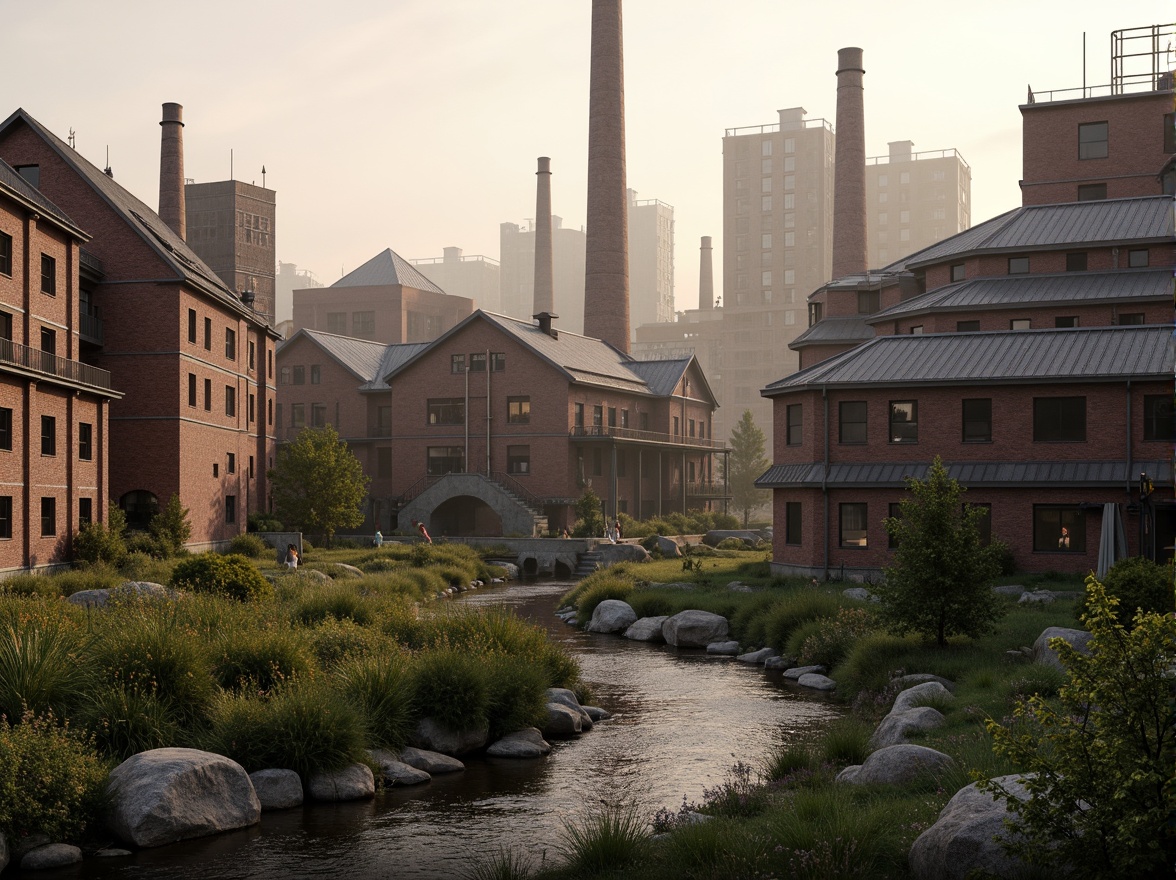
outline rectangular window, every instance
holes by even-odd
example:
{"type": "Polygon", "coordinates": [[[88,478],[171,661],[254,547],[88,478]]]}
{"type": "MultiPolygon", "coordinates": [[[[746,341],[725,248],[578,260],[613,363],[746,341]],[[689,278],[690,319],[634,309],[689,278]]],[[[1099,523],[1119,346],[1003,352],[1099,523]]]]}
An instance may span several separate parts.
{"type": "Polygon", "coordinates": [[[310,369],[310,384],[315,385],[321,384],[321,365],[312,365],[310,369]]]}
{"type": "MultiPolygon", "coordinates": [[[[41,342],[40,347],[42,352],[51,356],[56,354],[56,331],[50,328],[42,327],[40,331],[40,338],[41,342]]],[[[46,359],[44,368],[49,372],[52,368],[52,362],[46,359]]]]}
{"type": "Polygon", "coordinates": [[[440,447],[428,447],[427,452],[427,475],[432,476],[439,476],[449,473],[460,473],[464,470],[463,461],[463,448],[459,446],[444,446],[440,447]]]}
{"type": "Polygon", "coordinates": [[[496,353],[491,353],[490,363],[491,363],[491,372],[500,372],[505,370],[505,353],[498,352],[496,353]]]}
{"type": "Polygon", "coordinates": [[[867,401],[844,401],[839,403],[839,442],[843,444],[867,444],[867,401]]]}
{"type": "Polygon", "coordinates": [[[287,385],[292,384],[292,369],[288,366],[282,366],[279,370],[279,376],[278,385],[287,385]]]}
{"type": "Polygon", "coordinates": [[[1082,124],[1078,125],[1078,158],[1082,160],[1108,158],[1108,122],[1099,122],[1082,124]]]}
{"type": "Polygon", "coordinates": [[[1079,326],[1079,318],[1076,316],[1059,316],[1055,318],[1055,328],[1071,328],[1079,326]]]}
{"type": "Polygon", "coordinates": [[[334,334],[345,335],[347,331],[347,314],[344,312],[328,312],[326,315],[326,331],[334,334]]]}
{"type": "Polygon", "coordinates": [[[461,398],[439,398],[427,400],[427,425],[460,425],[465,423],[465,401],[461,398]]]}
{"type": "Polygon", "coordinates": [[[890,401],[890,443],[916,443],[918,439],[918,406],[917,401],[890,401]]]}
{"type": "Polygon", "coordinates": [[[376,436],[386,437],[391,435],[392,406],[378,406],[376,413],[376,436]]]}
{"type": "Polygon", "coordinates": [[[205,349],[211,351],[212,347],[212,323],[211,318],[205,317],[204,322],[203,345],[205,349]]]}
{"type": "Polygon", "coordinates": [[[630,427],[629,414],[629,410],[625,409],[621,409],[621,427],[626,429],[630,427]]]}
{"type": "MultiPolygon", "coordinates": [[[[603,425],[603,405],[594,405],[593,410],[593,427],[600,429],[603,425]]],[[[600,434],[600,431],[595,432],[600,434]]]]}
{"type": "Polygon", "coordinates": [[[4,311],[0,311],[0,339],[12,341],[12,314],[4,311]]]}
{"type": "Polygon", "coordinates": [[[469,372],[474,373],[486,372],[486,363],[487,357],[485,353],[472,353],[469,359],[469,372]]]}
{"type": "Polygon", "coordinates": [[[254,340],[249,340],[248,345],[248,370],[251,372],[255,370],[256,358],[256,344],[254,340]]]}
{"type": "Polygon", "coordinates": [[[0,408],[0,450],[12,451],[12,416],[13,410],[10,408],[0,408]]]}
{"type": "Polygon", "coordinates": [[[802,502],[785,502],[785,543],[789,545],[800,545],[802,541],[802,502]]]}
{"type": "Polygon", "coordinates": [[[530,473],[530,447],[526,445],[512,445],[507,447],[507,470],[508,474],[517,475],[525,475],[530,473]]]}
{"type": "Polygon", "coordinates": [[[237,519],[237,499],[235,495],[227,495],[225,498],[225,523],[230,524],[235,523],[237,519]]]}
{"type": "Polygon", "coordinates": [[[1118,325],[1142,325],[1146,322],[1144,313],[1119,313],[1117,320],[1118,325]]]}
{"type": "Polygon", "coordinates": [[[197,404],[197,378],[195,374],[189,372],[188,377],[188,405],[195,408],[197,404]]]}
{"type": "Polygon", "coordinates": [[[1031,319],[1026,318],[1024,319],[1010,319],[1010,330],[1026,330],[1031,329],[1031,319]]]}
{"type": "Polygon", "coordinates": [[[910,328],[910,335],[922,335],[924,332],[924,325],[915,325],[910,328]]]}
{"type": "Polygon", "coordinates": [[[465,372],[466,355],[462,354],[456,354],[451,356],[451,373],[456,374],[461,374],[465,372]]]}
{"type": "Polygon", "coordinates": [[[957,325],[956,332],[979,332],[980,328],[980,324],[979,320],[968,320],[964,321],[957,321],[957,325]]]}
{"type": "Polygon", "coordinates": [[[248,478],[253,479],[255,474],[254,473],[254,456],[250,455],[248,459],[248,478]]]}
{"type": "Polygon", "coordinates": [[[858,314],[872,314],[880,310],[880,291],[874,291],[858,291],[857,296],[857,308],[858,314]]]}
{"type": "Polygon", "coordinates": [[[352,313],[352,332],[354,336],[361,338],[370,338],[374,337],[375,329],[375,311],[359,311],[352,313]]]}
{"type": "Polygon", "coordinates": [[[212,379],[204,379],[204,409],[207,411],[211,411],[212,407],[212,379]]]}
{"type": "Polygon", "coordinates": [[[377,478],[382,479],[390,479],[392,476],[392,451],[390,447],[377,448],[377,478]]]}
{"type": "Polygon", "coordinates": [[[868,507],[866,503],[840,503],[839,508],[839,546],[843,548],[850,548],[854,547],[863,548],[867,547],[867,517],[868,507]]]}
{"type": "Polygon", "coordinates": [[[42,415],[41,418],[41,454],[47,456],[56,456],[56,421],[55,417],[42,415]]]}
{"type": "Polygon", "coordinates": [[[992,442],[992,433],[991,399],[986,397],[979,399],[962,399],[962,442],[967,443],[992,442]]]}
{"type": "Polygon", "coordinates": [[[12,496],[0,496],[0,539],[8,540],[12,538],[12,496]]]}
{"type": "Polygon", "coordinates": [[[1033,441],[1038,442],[1080,442],[1086,440],[1086,397],[1058,397],[1034,398],[1033,431],[1033,441]]]}
{"type": "Polygon", "coordinates": [[[802,428],[803,426],[803,404],[795,404],[786,406],[786,444],[789,446],[798,446],[802,444],[803,440],[802,428]]]}
{"type": "Polygon", "coordinates": [[[680,435],[680,420],[679,416],[673,416],[673,434],[675,437],[680,435]]]}
{"type": "Polygon", "coordinates": [[[267,399],[267,425],[272,427],[274,423],[274,399],[267,399]]]}
{"type": "Polygon", "coordinates": [[[1144,248],[1138,249],[1130,249],[1128,252],[1128,267],[1133,268],[1144,268],[1149,266],[1149,249],[1144,248]]]}
{"type": "Polygon", "coordinates": [[[574,403],[574,427],[578,429],[583,429],[585,422],[584,404],[580,403],[574,403]]]}
{"type": "Polygon", "coordinates": [[[248,422],[253,423],[255,420],[255,405],[256,399],[254,394],[250,393],[248,396],[248,422]]]}
{"type": "MultiPolygon", "coordinates": [[[[0,274],[12,277],[12,237],[6,233],[0,232],[0,274]]],[[[10,497],[8,502],[11,503],[10,497]]]]}
{"type": "Polygon", "coordinates": [[[311,427],[320,428],[326,426],[326,418],[327,408],[325,404],[313,403],[311,406],[311,427]]]}
{"type": "Polygon", "coordinates": [[[1103,183],[1095,184],[1082,184],[1077,187],[1077,201],[1105,200],[1107,197],[1107,185],[1103,183]]]}
{"type": "Polygon", "coordinates": [[[79,527],[93,522],[93,499],[89,498],[79,498],[79,527]]]}
{"type": "Polygon", "coordinates": [[[1164,154],[1170,154],[1176,153],[1176,113],[1170,112],[1163,115],[1163,136],[1164,154]]]}
{"type": "Polygon", "coordinates": [[[90,461],[93,457],[92,440],[92,424],[88,423],[79,423],[79,431],[78,456],[80,460],[90,461]]]}
{"type": "Polygon", "coordinates": [[[41,256],[41,292],[51,296],[56,296],[57,289],[56,280],[56,259],[43,253],[41,256]]]}
{"type": "Polygon", "coordinates": [[[219,477],[219,463],[215,461],[212,465],[212,474],[214,478],[219,477]]]}
{"type": "Polygon", "coordinates": [[[983,515],[978,518],[977,523],[977,527],[980,545],[984,547],[990,546],[992,535],[991,529],[992,513],[992,505],[989,503],[973,503],[971,504],[964,504],[965,509],[969,506],[983,511],[983,515]]]}
{"type": "Polygon", "coordinates": [[[529,397],[508,397],[507,402],[508,407],[507,422],[511,424],[528,424],[530,421],[530,398],[529,397]]]}
{"type": "Polygon", "coordinates": [[[236,332],[232,329],[226,327],[225,336],[225,355],[227,360],[235,361],[236,355],[236,332]]]}
{"type": "Polygon", "coordinates": [[[291,413],[291,427],[299,429],[305,427],[305,405],[301,403],[296,403],[290,405],[291,413]]]}
{"type": "Polygon", "coordinates": [[[1085,552],[1085,526],[1084,511],[1078,505],[1033,505],[1033,549],[1038,552],[1085,552]]]}
{"type": "Polygon", "coordinates": [[[1008,275],[1021,274],[1027,274],[1030,270],[1030,264],[1029,257],[1010,257],[1008,260],[1008,275]]]}
{"type": "Polygon", "coordinates": [[[236,474],[236,464],[235,453],[230,453],[227,453],[226,473],[230,474],[236,474]]]}
{"type": "Polygon", "coordinates": [[[46,537],[57,535],[56,510],[56,497],[41,497],[41,536],[46,537]]]}
{"type": "Polygon", "coordinates": [[[1086,271],[1088,262],[1087,252],[1073,252],[1066,254],[1066,272],[1086,271]]]}
{"type": "Polygon", "coordinates": [[[292,366],[292,384],[297,385],[305,385],[305,367],[302,365],[292,366]]]}
{"type": "Polygon", "coordinates": [[[195,309],[188,309],[187,320],[187,328],[188,342],[194,344],[197,342],[197,315],[195,309]]]}
{"type": "Polygon", "coordinates": [[[236,414],[236,389],[232,386],[225,386],[225,412],[226,416],[234,417],[236,414]]]}
{"type": "Polygon", "coordinates": [[[617,411],[616,407],[608,407],[608,427],[612,428],[616,427],[617,421],[617,411]]]}
{"type": "Polygon", "coordinates": [[[1144,441],[1163,441],[1170,442],[1176,440],[1176,423],[1174,419],[1173,397],[1169,395],[1145,395],[1144,400],[1144,441]]]}

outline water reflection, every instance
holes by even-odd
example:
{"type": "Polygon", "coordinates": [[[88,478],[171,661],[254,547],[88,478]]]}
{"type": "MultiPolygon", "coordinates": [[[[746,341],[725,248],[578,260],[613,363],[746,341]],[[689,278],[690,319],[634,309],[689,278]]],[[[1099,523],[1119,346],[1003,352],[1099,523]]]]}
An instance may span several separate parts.
{"type": "Polygon", "coordinates": [[[650,815],[659,807],[677,808],[683,797],[700,800],[703,789],[719,783],[737,758],[755,765],[775,746],[834,716],[838,710],[822,697],[800,692],[779,675],[694,651],[631,642],[617,637],[584,634],[558,621],[552,613],[569,584],[539,582],[465,594],[458,601],[481,606],[505,605],[544,627],[579,659],[585,678],[594,684],[594,701],[614,715],[577,740],[554,743],[551,755],[534,761],[482,758],[469,759],[465,773],[440,776],[427,785],[389,790],[370,802],[335,805],[313,804],[297,810],[265,814],[260,827],[141,852],[124,859],[88,859],[75,869],[57,872],[54,877],[191,880],[282,880],[307,877],[402,878],[444,878],[458,876],[476,854],[492,853],[506,844],[529,852],[536,861],[556,858],[559,836],[565,822],[603,804],[630,803],[650,815]]]}

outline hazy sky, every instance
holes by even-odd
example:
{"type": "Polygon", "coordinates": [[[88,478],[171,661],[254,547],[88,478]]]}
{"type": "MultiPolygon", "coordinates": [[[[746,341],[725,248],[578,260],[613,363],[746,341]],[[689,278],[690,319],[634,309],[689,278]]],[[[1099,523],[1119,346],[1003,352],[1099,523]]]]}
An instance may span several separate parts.
{"type": "MultiPolygon", "coordinates": [[[[184,105],[186,176],[201,182],[228,179],[232,150],[234,178],[266,185],[278,192],[277,254],[329,284],[388,246],[406,258],[439,257],[445,245],[498,259],[500,223],[534,216],[536,156],[552,157],[553,212],[578,228],[585,217],[591,0],[207,0],[186,4],[139,0],[42,0],[0,5],[0,119],[20,106],[64,139],[74,128],[78,151],[102,168],[108,146],[116,179],[149,205],[157,206],[161,103],[175,101],[184,105]]],[[[725,128],[774,123],[780,108],[804,106],[810,118],[835,119],[836,50],[853,45],[864,49],[867,156],[884,155],[889,141],[912,139],[916,150],[958,149],[973,169],[973,224],[1020,204],[1020,104],[1030,83],[1036,90],[1081,87],[1085,30],[1088,85],[1110,81],[1110,31],[1170,21],[1171,0],[1028,0],[975,3],[763,0],[626,0],[624,27],[628,183],[642,199],[655,198],[675,206],[677,308],[696,308],[699,237],[714,236],[716,292],[721,290],[722,137],[725,128]]]]}

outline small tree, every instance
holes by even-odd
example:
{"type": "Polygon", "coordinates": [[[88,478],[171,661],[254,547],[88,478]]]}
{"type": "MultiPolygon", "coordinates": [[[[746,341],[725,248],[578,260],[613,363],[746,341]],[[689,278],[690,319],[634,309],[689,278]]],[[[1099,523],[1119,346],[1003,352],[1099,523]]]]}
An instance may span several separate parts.
{"type": "Polygon", "coordinates": [[[154,515],[149,524],[149,532],[164,553],[169,556],[174,556],[180,552],[191,536],[191,526],[188,520],[189,510],[182,505],[178,494],[173,494],[164,508],[154,515]]]}
{"type": "Polygon", "coordinates": [[[90,563],[107,563],[114,566],[121,565],[128,552],[125,540],[126,519],[125,514],[113,501],[107,507],[107,524],[96,521],[83,524],[74,538],[73,550],[75,561],[90,563]]]}
{"type": "Polygon", "coordinates": [[[766,435],[755,423],[750,410],[745,410],[740,420],[733,430],[730,439],[730,455],[725,467],[734,507],[742,511],[744,528],[748,526],[752,510],[766,505],[770,498],[770,491],[756,487],[754,482],[770,467],[770,461],[765,457],[766,435]]]}
{"type": "Polygon", "coordinates": [[[362,506],[369,479],[364,473],[361,464],[331,425],[322,428],[304,429],[293,442],[279,451],[275,468],[268,472],[276,515],[287,525],[295,525],[313,534],[324,534],[329,548],[334,533],[341,527],[359,526],[364,520],[362,506]]]}
{"type": "Polygon", "coordinates": [[[999,599],[989,588],[999,569],[996,557],[980,545],[978,523],[987,510],[961,503],[965,488],[949,476],[941,460],[937,455],[924,480],[907,478],[908,497],[901,502],[899,516],[884,519],[885,528],[896,543],[893,565],[884,569],[885,582],[872,588],[881,601],[881,613],[891,631],[898,634],[910,632],[935,637],[938,645],[945,646],[947,637],[956,634],[976,638],[992,630],[995,622],[1004,614],[999,599]]]}
{"type": "Polygon", "coordinates": [[[1025,775],[1022,780],[1030,796],[1023,802],[992,780],[981,780],[979,787],[1006,798],[1020,835],[1012,835],[1005,845],[1029,863],[1056,863],[1077,877],[1171,877],[1176,854],[1176,828],[1171,821],[1168,789],[1176,771],[1176,714],[1172,710],[1172,671],[1176,662],[1176,619],[1170,614],[1138,612],[1129,630],[1118,620],[1117,600],[1092,576],[1087,579],[1086,612],[1082,619],[1092,636],[1085,654],[1058,638],[1050,642],[1071,679],[1060,690],[1056,704],[1037,695],[1017,702],[1011,725],[987,720],[996,753],[1010,759],[1025,775]]]}
{"type": "Polygon", "coordinates": [[[573,529],[573,534],[578,537],[594,537],[603,534],[605,527],[605,522],[600,499],[589,485],[584,491],[574,508],[576,518],[573,529]]]}

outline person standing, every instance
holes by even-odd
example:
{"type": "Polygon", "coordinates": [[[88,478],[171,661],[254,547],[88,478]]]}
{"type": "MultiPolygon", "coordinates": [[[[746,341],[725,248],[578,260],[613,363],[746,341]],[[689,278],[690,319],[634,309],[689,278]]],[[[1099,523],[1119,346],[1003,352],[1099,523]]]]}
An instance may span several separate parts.
{"type": "Polygon", "coordinates": [[[383,540],[382,534],[380,530],[376,530],[375,535],[373,541],[373,545],[377,547],[382,546],[383,540]]]}
{"type": "Polygon", "coordinates": [[[622,532],[621,525],[618,517],[614,522],[613,531],[617,542],[622,541],[622,532]]]}
{"type": "Polygon", "coordinates": [[[412,523],[426,543],[431,544],[433,543],[424,523],[413,519],[412,523]]]}
{"type": "Polygon", "coordinates": [[[300,559],[298,551],[294,544],[289,544],[287,551],[285,563],[286,567],[293,569],[297,569],[300,559]]]}

